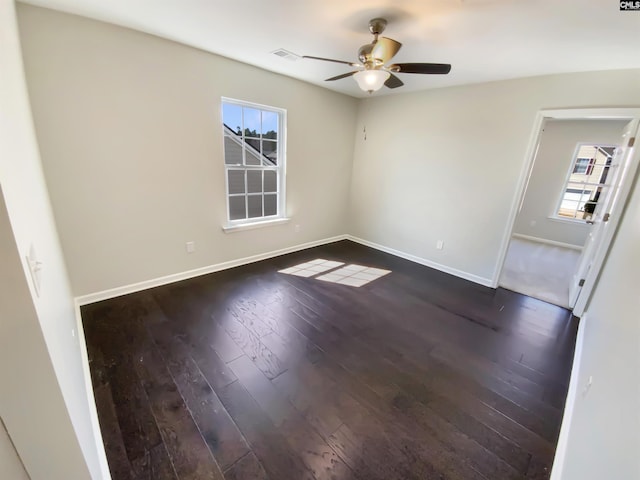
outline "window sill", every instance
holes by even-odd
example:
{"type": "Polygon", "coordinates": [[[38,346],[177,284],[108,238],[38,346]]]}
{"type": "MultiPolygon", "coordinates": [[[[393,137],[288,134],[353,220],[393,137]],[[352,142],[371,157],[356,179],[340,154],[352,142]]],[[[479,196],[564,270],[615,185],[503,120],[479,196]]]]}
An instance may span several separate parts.
{"type": "Polygon", "coordinates": [[[581,225],[586,227],[590,225],[583,219],[574,219],[559,217],[553,216],[549,216],[548,219],[557,222],[576,225],[581,225]]]}
{"type": "Polygon", "coordinates": [[[232,233],[240,231],[249,230],[289,223],[291,219],[287,217],[279,218],[253,222],[249,223],[229,224],[222,226],[223,231],[226,233],[232,233]]]}

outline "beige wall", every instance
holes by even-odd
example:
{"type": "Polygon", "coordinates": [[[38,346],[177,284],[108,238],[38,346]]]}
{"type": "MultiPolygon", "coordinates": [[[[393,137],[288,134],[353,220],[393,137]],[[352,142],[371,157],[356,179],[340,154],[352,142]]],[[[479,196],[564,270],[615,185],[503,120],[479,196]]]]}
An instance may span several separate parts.
{"type": "Polygon", "coordinates": [[[563,468],[559,468],[555,480],[640,479],[640,413],[640,323],[638,316],[640,301],[638,293],[640,261],[640,180],[636,180],[635,190],[629,202],[587,311],[584,327],[584,338],[577,385],[577,395],[569,428],[566,455],[563,468]],[[589,377],[592,377],[592,386],[588,388],[589,377]]]}
{"type": "Polygon", "coordinates": [[[448,267],[471,278],[488,283],[497,276],[496,267],[502,241],[507,234],[508,219],[514,200],[536,114],[540,109],[606,106],[627,106],[635,99],[640,99],[640,69],[547,76],[372,98],[360,103],[351,190],[352,222],[350,233],[368,240],[448,267]],[[444,249],[436,250],[436,241],[444,239],[444,249]],[[366,141],[362,133],[364,127],[367,132],[366,141]]]}
{"type": "Polygon", "coordinates": [[[0,414],[32,479],[72,478],[82,480],[88,478],[90,470],[99,479],[99,463],[84,379],[78,337],[71,334],[76,325],[73,300],[38,154],[22,65],[13,0],[0,0],[0,71],[2,75],[2,87],[0,91],[0,180],[2,199],[0,206],[0,370],[0,414]],[[25,258],[33,247],[42,266],[40,295],[35,294],[25,258]]]}
{"type": "Polygon", "coordinates": [[[0,478],[10,480],[30,480],[25,470],[0,417],[0,478]]]}
{"type": "MultiPolygon", "coordinates": [[[[589,229],[587,223],[553,220],[549,218],[557,207],[568,172],[576,152],[576,146],[580,143],[587,143],[607,145],[617,145],[621,137],[626,121],[614,120],[548,120],[545,124],[535,161],[522,207],[516,219],[514,233],[580,246],[584,245],[589,229]]],[[[583,175],[580,180],[585,180],[583,175]]]]}
{"type": "MultiPolygon", "coordinates": [[[[76,434],[65,398],[77,401],[78,406],[85,399],[82,385],[75,386],[64,382],[65,391],[62,390],[63,381],[75,371],[75,365],[63,365],[64,360],[58,356],[55,371],[48,346],[53,343],[42,334],[42,312],[37,312],[27,281],[5,203],[7,193],[0,190],[0,297],[0,402],[0,415],[32,480],[67,479],[89,480],[90,476],[77,435],[88,434],[82,440],[88,442],[86,448],[88,459],[95,458],[95,446],[88,421],[84,426],[88,432],[80,426],[76,434]],[[68,371],[60,374],[63,368],[68,371]]],[[[4,475],[4,470],[16,467],[14,458],[11,465],[11,452],[7,450],[6,440],[0,442],[0,479],[14,480],[13,476],[4,475]]],[[[73,412],[76,421],[83,421],[83,410],[73,412]]],[[[96,468],[94,479],[101,478],[96,468]]],[[[61,326],[60,334],[68,334],[61,326]]]]}
{"type": "Polygon", "coordinates": [[[20,4],[18,11],[28,84],[46,178],[75,296],[86,294],[313,241],[345,233],[357,103],[355,99],[166,40],[108,24],[20,4]],[[287,209],[291,223],[262,229],[226,234],[220,228],[226,220],[226,210],[220,101],[223,96],[287,109],[287,209]],[[196,241],[196,253],[188,255],[185,250],[185,241],[196,241]]]}

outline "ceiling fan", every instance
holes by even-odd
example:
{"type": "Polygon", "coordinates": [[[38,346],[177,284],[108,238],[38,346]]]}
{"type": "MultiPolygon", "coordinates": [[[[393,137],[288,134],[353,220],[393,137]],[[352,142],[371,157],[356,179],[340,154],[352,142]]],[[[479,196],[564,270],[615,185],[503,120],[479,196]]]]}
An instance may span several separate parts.
{"type": "Polygon", "coordinates": [[[383,18],[374,18],[369,23],[369,30],[374,36],[372,43],[364,45],[358,51],[359,62],[352,62],[312,56],[302,56],[304,58],[344,64],[360,69],[351,72],[326,79],[325,81],[333,81],[348,77],[353,76],[361,89],[370,93],[379,90],[383,85],[392,89],[400,87],[405,84],[394,74],[399,73],[428,74],[448,74],[451,69],[451,64],[425,63],[398,63],[386,65],[388,61],[396,55],[402,46],[401,42],[385,37],[378,36],[384,31],[388,21],[383,18]]]}

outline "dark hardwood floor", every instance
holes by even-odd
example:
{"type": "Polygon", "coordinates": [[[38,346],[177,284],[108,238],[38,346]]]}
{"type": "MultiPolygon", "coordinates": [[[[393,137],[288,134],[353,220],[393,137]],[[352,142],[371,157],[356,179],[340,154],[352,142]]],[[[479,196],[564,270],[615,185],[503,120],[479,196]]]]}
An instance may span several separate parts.
{"type": "Polygon", "coordinates": [[[492,290],[353,243],[344,241],[86,306],[82,312],[96,402],[110,469],[114,479],[199,479],[344,480],[443,479],[460,480],[549,479],[566,395],[578,321],[566,310],[503,289],[492,290]],[[277,273],[279,269],[320,258],[389,269],[392,273],[359,288],[277,273]]]}

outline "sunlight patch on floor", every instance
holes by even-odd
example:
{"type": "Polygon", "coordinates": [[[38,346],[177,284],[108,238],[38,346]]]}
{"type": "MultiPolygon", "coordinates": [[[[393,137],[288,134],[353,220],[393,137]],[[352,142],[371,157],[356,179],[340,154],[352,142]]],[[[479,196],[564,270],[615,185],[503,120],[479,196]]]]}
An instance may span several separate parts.
{"type": "Polygon", "coordinates": [[[391,271],[382,269],[353,264],[350,264],[341,268],[336,268],[345,264],[341,262],[329,261],[322,259],[317,259],[312,261],[281,270],[278,272],[304,277],[314,277],[318,280],[350,286],[359,287],[390,273],[391,271]],[[325,273],[330,270],[332,271],[325,273]]]}
{"type": "Polygon", "coordinates": [[[318,277],[319,280],[359,287],[390,273],[390,271],[381,269],[357,265],[352,264],[318,277]]]}
{"type": "Polygon", "coordinates": [[[289,274],[304,277],[311,277],[345,264],[342,262],[330,261],[323,259],[317,259],[312,261],[301,264],[279,271],[281,273],[289,274]]]}

